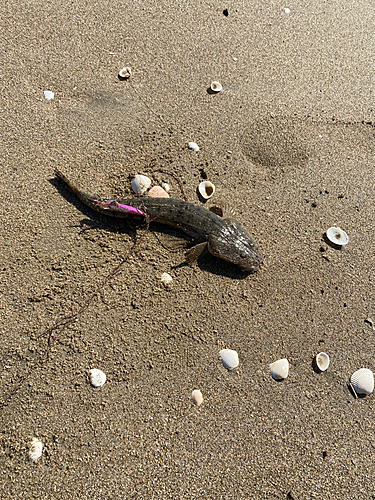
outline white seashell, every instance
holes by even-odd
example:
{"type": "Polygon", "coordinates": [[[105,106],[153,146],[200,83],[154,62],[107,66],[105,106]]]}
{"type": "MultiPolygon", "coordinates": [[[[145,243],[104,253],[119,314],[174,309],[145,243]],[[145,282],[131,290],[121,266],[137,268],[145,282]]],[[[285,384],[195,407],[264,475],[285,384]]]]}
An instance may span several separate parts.
{"type": "Polygon", "coordinates": [[[239,363],[238,353],[234,350],[228,349],[224,349],[219,352],[223,366],[229,370],[231,370],[237,367],[238,367],[239,363]]]}
{"type": "Polygon", "coordinates": [[[210,198],[214,195],[215,191],[215,186],[209,181],[204,181],[199,184],[198,189],[199,194],[205,199],[209,199],[210,198]]]}
{"type": "Polygon", "coordinates": [[[95,387],[99,387],[103,386],[106,381],[106,377],[105,373],[98,369],[91,369],[90,372],[90,383],[95,387]]]}
{"type": "Polygon", "coordinates": [[[350,382],[352,387],[357,394],[361,394],[368,395],[372,393],[374,389],[374,376],[371,370],[364,368],[360,369],[351,375],[350,382]]]}
{"type": "Polygon", "coordinates": [[[51,91],[46,90],[45,92],[44,90],[44,96],[46,100],[53,100],[54,98],[54,93],[51,91]]]}
{"type": "Polygon", "coordinates": [[[162,183],[162,186],[164,190],[168,193],[169,193],[170,189],[170,185],[167,183],[162,183]]]}
{"type": "Polygon", "coordinates": [[[213,81],[210,87],[213,92],[217,93],[221,91],[222,90],[222,86],[219,82],[215,81],[213,81]]]}
{"type": "Polygon", "coordinates": [[[136,194],[142,195],[145,194],[151,185],[151,179],[145,176],[137,174],[131,181],[131,186],[133,190],[136,194]]]}
{"type": "Polygon", "coordinates": [[[154,186],[149,190],[148,195],[149,197],[160,198],[169,198],[169,196],[167,192],[160,186],[154,186]]]}
{"type": "Polygon", "coordinates": [[[193,402],[198,406],[203,402],[203,398],[202,394],[200,390],[193,390],[191,396],[193,402]]]}
{"type": "Polygon", "coordinates": [[[289,14],[290,13],[290,9],[288,8],[284,8],[284,13],[289,14]]]}
{"type": "Polygon", "coordinates": [[[121,69],[118,74],[120,78],[126,79],[130,77],[132,72],[131,68],[129,67],[125,67],[121,69]]]}
{"type": "Polygon", "coordinates": [[[189,141],[188,146],[189,149],[194,151],[197,152],[199,151],[199,146],[194,142],[190,142],[189,141]]]}
{"type": "Polygon", "coordinates": [[[320,352],[316,357],[316,364],[319,370],[322,372],[328,369],[330,363],[330,359],[328,355],[329,354],[323,353],[325,352],[320,352]]]}
{"type": "Polygon", "coordinates": [[[165,272],[166,273],[163,273],[161,277],[161,281],[166,288],[170,288],[172,286],[173,280],[173,279],[171,275],[165,272]]]}
{"type": "Polygon", "coordinates": [[[287,359],[283,358],[283,359],[278,360],[273,363],[270,365],[270,369],[272,377],[276,380],[280,380],[284,379],[288,377],[289,367],[289,363],[287,359]]]}
{"type": "Polygon", "coordinates": [[[33,438],[33,439],[30,446],[29,452],[29,456],[30,460],[34,462],[36,461],[40,458],[42,454],[43,446],[42,442],[37,439],[38,438],[33,438]]]}
{"type": "Polygon", "coordinates": [[[340,246],[348,244],[349,240],[347,233],[340,228],[338,227],[331,227],[327,230],[326,234],[329,241],[335,244],[340,246]]]}

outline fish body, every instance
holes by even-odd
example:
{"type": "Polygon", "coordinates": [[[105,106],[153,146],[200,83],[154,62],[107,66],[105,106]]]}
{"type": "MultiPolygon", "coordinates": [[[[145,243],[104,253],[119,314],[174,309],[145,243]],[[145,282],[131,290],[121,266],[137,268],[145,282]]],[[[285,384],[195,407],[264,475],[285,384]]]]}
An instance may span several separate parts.
{"type": "Polygon", "coordinates": [[[141,217],[150,221],[168,225],[184,232],[193,238],[196,244],[187,253],[187,260],[191,262],[197,258],[203,251],[207,250],[215,256],[240,266],[244,270],[248,272],[254,272],[258,270],[262,262],[262,257],[252,238],[245,228],[241,226],[239,222],[231,218],[223,218],[203,208],[184,201],[167,198],[137,197],[123,200],[98,199],[81,191],[67,179],[65,175],[56,170],[56,175],[65,182],[70,189],[76,194],[81,201],[91,208],[103,214],[116,217],[133,218],[141,217]]]}

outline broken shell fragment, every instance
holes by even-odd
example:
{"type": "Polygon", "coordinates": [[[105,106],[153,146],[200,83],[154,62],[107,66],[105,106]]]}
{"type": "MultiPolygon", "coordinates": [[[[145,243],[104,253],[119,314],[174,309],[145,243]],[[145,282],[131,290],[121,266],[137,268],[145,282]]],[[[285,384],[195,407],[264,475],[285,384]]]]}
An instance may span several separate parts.
{"type": "Polygon", "coordinates": [[[164,272],[161,277],[161,281],[165,287],[166,288],[171,288],[173,281],[173,279],[171,275],[165,272],[164,272]]]}
{"type": "Polygon", "coordinates": [[[330,227],[326,232],[327,237],[330,242],[336,245],[341,246],[348,244],[349,240],[347,233],[340,228],[338,227],[330,227]]]}
{"type": "Polygon", "coordinates": [[[118,76],[123,79],[128,79],[131,75],[132,71],[130,67],[124,67],[119,71],[118,76]]]}
{"type": "Polygon", "coordinates": [[[206,200],[210,198],[214,195],[215,191],[215,186],[209,181],[204,181],[200,183],[198,187],[198,191],[202,198],[206,200]]]}
{"type": "Polygon", "coordinates": [[[33,439],[30,446],[29,452],[29,456],[30,460],[34,462],[38,460],[41,456],[42,455],[43,445],[41,441],[36,438],[33,438],[33,439]]]}
{"type": "Polygon", "coordinates": [[[330,361],[329,355],[323,352],[321,352],[315,357],[317,367],[321,372],[325,371],[329,367],[330,361]]]}
{"type": "Polygon", "coordinates": [[[219,352],[223,366],[229,370],[233,370],[234,368],[238,367],[239,363],[238,353],[234,350],[228,349],[224,349],[219,352]]]}
{"type": "Polygon", "coordinates": [[[137,174],[131,181],[131,185],[132,189],[136,194],[141,195],[145,194],[151,185],[151,179],[143,175],[142,175],[137,174]]]}
{"type": "Polygon", "coordinates": [[[98,369],[91,369],[90,372],[90,381],[91,385],[95,387],[99,387],[103,386],[106,381],[106,377],[105,373],[98,369]]]}
{"type": "Polygon", "coordinates": [[[148,195],[149,197],[160,198],[169,198],[169,194],[167,193],[165,189],[164,189],[160,186],[154,186],[149,190],[148,195]]]}
{"type": "Polygon", "coordinates": [[[191,396],[193,402],[198,406],[200,406],[203,401],[203,397],[201,391],[199,390],[193,390],[191,396]]]}
{"type": "Polygon", "coordinates": [[[282,380],[287,378],[288,377],[289,369],[289,363],[287,359],[283,358],[283,359],[278,360],[273,363],[270,365],[270,369],[272,377],[276,380],[282,380]]]}
{"type": "Polygon", "coordinates": [[[373,392],[374,388],[374,378],[373,373],[370,369],[362,368],[352,374],[350,381],[352,387],[357,394],[369,395],[373,392]]]}
{"type": "Polygon", "coordinates": [[[189,142],[188,144],[188,148],[193,151],[198,152],[199,150],[199,146],[194,142],[189,142]]]}
{"type": "Polygon", "coordinates": [[[44,91],[44,96],[46,100],[53,100],[54,98],[54,93],[51,91],[48,90],[44,91]]]}
{"type": "Polygon", "coordinates": [[[170,189],[170,185],[167,183],[162,183],[162,186],[164,190],[168,193],[169,193],[170,189]]]}
{"type": "Polygon", "coordinates": [[[211,84],[210,89],[211,87],[212,92],[218,93],[219,92],[222,90],[222,86],[219,82],[215,81],[214,80],[211,84]]]}

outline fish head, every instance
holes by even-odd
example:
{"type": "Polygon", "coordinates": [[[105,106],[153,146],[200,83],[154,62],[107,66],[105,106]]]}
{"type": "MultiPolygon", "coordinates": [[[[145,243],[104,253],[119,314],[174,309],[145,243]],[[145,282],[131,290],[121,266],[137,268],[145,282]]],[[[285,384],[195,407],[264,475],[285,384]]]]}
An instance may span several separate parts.
{"type": "Polygon", "coordinates": [[[245,228],[241,226],[239,222],[234,219],[223,219],[224,224],[221,227],[219,232],[209,235],[208,240],[208,251],[215,256],[239,266],[246,272],[253,273],[257,271],[262,263],[262,257],[257,247],[252,238],[245,228]]]}

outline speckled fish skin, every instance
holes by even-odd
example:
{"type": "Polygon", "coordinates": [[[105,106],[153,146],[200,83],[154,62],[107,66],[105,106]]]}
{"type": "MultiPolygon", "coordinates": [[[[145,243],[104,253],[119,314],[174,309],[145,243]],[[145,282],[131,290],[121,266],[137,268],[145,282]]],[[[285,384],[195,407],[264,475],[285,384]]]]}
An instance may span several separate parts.
{"type": "Polygon", "coordinates": [[[101,213],[115,217],[134,218],[134,213],[122,209],[121,205],[135,208],[141,214],[146,214],[150,221],[165,224],[181,230],[193,238],[200,247],[197,253],[205,248],[213,255],[227,261],[237,265],[247,272],[252,273],[257,271],[262,263],[262,257],[252,238],[245,228],[237,220],[230,218],[223,218],[203,208],[183,201],[167,198],[136,197],[131,199],[117,200],[98,199],[81,191],[68,180],[64,174],[56,170],[57,177],[61,178],[78,197],[84,203],[91,208],[101,213]]]}

